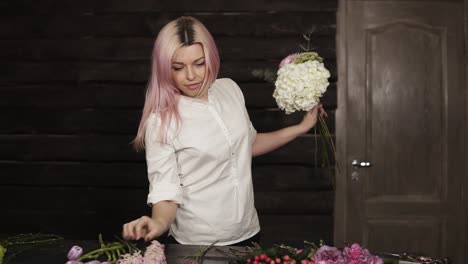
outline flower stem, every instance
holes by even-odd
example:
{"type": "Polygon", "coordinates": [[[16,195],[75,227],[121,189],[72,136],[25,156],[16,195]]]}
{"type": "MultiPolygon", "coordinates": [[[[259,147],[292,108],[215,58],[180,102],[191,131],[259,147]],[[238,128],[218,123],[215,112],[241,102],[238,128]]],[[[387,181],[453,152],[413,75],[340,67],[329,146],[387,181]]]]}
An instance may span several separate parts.
{"type": "Polygon", "coordinates": [[[120,250],[124,248],[125,246],[121,244],[116,244],[118,245],[110,246],[109,246],[92,251],[84,255],[77,259],[77,261],[79,261],[89,259],[95,259],[99,257],[100,255],[110,253],[108,252],[113,252],[116,250],[120,250]]]}
{"type": "Polygon", "coordinates": [[[0,246],[0,264],[1,264],[3,263],[3,259],[5,254],[7,250],[6,248],[1,245],[0,246]]]}

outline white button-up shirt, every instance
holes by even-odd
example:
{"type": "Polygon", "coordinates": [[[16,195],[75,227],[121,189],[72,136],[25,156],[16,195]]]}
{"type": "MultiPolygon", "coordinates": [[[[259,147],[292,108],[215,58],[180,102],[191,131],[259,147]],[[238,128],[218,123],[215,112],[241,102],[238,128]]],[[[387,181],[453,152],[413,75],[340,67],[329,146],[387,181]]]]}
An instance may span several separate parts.
{"type": "Polygon", "coordinates": [[[242,93],[237,84],[230,79],[217,79],[208,90],[208,102],[180,95],[179,106],[181,118],[181,125],[178,130],[174,119],[168,125],[166,143],[160,144],[159,130],[160,120],[156,114],[152,114],[148,120],[145,138],[149,185],[148,205],[164,200],[171,200],[178,204],[176,218],[170,229],[170,233],[180,244],[208,245],[216,241],[216,245],[229,245],[248,239],[260,231],[258,218],[254,203],[254,196],[251,171],[252,145],[257,134],[249,118],[242,93]]]}

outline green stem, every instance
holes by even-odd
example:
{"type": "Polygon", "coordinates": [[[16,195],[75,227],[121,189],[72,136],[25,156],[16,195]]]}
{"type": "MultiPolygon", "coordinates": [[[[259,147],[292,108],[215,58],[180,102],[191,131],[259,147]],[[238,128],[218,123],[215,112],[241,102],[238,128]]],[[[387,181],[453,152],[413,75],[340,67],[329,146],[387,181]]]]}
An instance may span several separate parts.
{"type": "Polygon", "coordinates": [[[24,245],[40,243],[52,242],[53,241],[61,240],[61,238],[57,238],[53,239],[39,240],[30,241],[16,242],[7,242],[8,247],[9,246],[16,245],[24,245]]]}
{"type": "Polygon", "coordinates": [[[1,245],[0,246],[0,264],[3,264],[3,259],[7,250],[6,248],[1,245]]]}
{"type": "Polygon", "coordinates": [[[337,167],[338,171],[340,171],[340,167],[338,162],[336,158],[336,150],[333,139],[327,125],[326,125],[325,121],[321,115],[318,115],[318,118],[322,128],[324,129],[326,137],[327,137],[329,142],[329,146],[332,148],[332,152],[334,156],[335,163],[337,167]]]}
{"type": "Polygon", "coordinates": [[[102,248],[95,250],[84,255],[77,259],[77,261],[79,261],[89,259],[95,259],[101,255],[102,254],[107,252],[111,252],[114,250],[119,250],[123,248],[125,246],[120,244],[114,246],[102,248]]]}

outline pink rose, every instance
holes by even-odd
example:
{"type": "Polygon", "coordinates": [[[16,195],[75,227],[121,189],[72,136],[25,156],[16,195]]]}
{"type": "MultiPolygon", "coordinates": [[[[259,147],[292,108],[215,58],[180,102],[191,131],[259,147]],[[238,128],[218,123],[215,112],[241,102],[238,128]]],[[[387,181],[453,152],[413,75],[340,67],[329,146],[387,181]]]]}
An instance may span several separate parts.
{"type": "Polygon", "coordinates": [[[294,60],[298,55],[298,53],[293,53],[295,54],[291,54],[286,57],[280,62],[279,67],[280,68],[287,64],[289,64],[294,61],[294,60]]]}

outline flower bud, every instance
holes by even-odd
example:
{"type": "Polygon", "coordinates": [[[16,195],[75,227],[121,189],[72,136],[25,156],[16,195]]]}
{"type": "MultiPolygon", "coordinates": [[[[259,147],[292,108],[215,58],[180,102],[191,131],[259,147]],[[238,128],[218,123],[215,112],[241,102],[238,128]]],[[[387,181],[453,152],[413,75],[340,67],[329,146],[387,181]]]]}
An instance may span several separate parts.
{"type": "Polygon", "coordinates": [[[70,250],[67,255],[68,260],[73,261],[77,260],[82,254],[83,253],[83,249],[79,246],[74,245],[70,250]]]}

